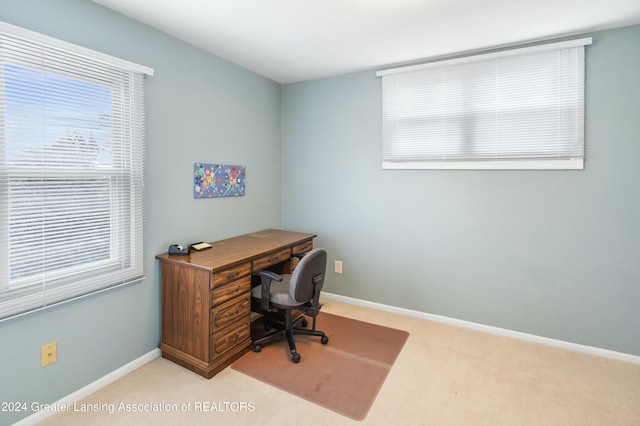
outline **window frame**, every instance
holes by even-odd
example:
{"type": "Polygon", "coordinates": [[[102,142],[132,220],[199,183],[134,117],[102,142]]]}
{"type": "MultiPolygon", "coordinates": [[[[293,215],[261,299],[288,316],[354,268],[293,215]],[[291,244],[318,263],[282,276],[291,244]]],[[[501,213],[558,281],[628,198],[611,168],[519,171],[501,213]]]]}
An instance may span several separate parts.
{"type": "MultiPolygon", "coordinates": [[[[585,89],[584,78],[585,74],[584,47],[592,43],[592,38],[578,39],[537,45],[436,61],[379,71],[375,74],[382,79],[382,144],[382,169],[501,170],[584,170],[584,111],[585,89]],[[472,157],[468,158],[447,157],[444,150],[441,157],[426,157],[422,154],[417,154],[420,145],[429,146],[428,151],[433,145],[424,145],[430,136],[420,136],[419,142],[406,139],[397,139],[394,128],[402,120],[424,121],[429,120],[463,121],[476,120],[479,113],[471,108],[476,100],[464,101],[466,109],[460,114],[448,113],[441,110],[426,115],[424,108],[431,108],[437,101],[428,107],[423,102],[431,102],[425,94],[404,91],[399,96],[392,85],[407,84],[408,88],[412,84],[426,91],[426,84],[433,84],[430,79],[428,83],[416,82],[421,78],[427,78],[437,71],[442,70],[442,81],[434,80],[437,88],[431,97],[436,98],[443,95],[437,90],[445,90],[446,96],[451,96],[451,83],[454,79],[446,73],[464,66],[471,70],[474,65],[494,62],[524,55],[532,56],[540,53],[566,50],[576,47],[577,78],[571,82],[577,84],[575,90],[581,94],[580,98],[571,98],[577,103],[576,112],[579,122],[576,128],[578,139],[572,139],[574,145],[580,144],[582,151],[579,155],[551,157],[543,155],[518,156],[472,157]],[[415,79],[406,83],[400,80],[405,77],[415,79]],[[388,152],[395,149],[395,154],[388,152]],[[441,89],[443,85],[448,89],[441,89]]],[[[405,125],[402,131],[425,132],[428,126],[405,125]]],[[[455,126],[447,126],[448,130],[458,128],[461,133],[470,126],[462,124],[455,126]]],[[[487,108],[491,113],[500,112],[499,105],[496,101],[493,109],[487,108]]],[[[471,80],[463,80],[457,84],[463,86],[469,81],[469,86],[476,88],[471,80]]],[[[507,111],[521,118],[525,114],[517,115],[517,107],[507,111]]],[[[466,134],[459,139],[468,143],[471,138],[466,134]]],[[[440,149],[446,146],[439,141],[440,149]]],[[[480,149],[485,149],[487,145],[480,145],[480,149]]],[[[449,145],[448,150],[454,150],[449,145]]]]}
{"type": "MultiPolygon", "coordinates": [[[[15,40],[33,49],[36,58],[40,49],[61,61],[67,60],[93,64],[97,69],[114,70],[119,77],[109,83],[79,68],[71,72],[60,69],[53,72],[45,67],[33,67],[29,59],[21,60],[17,55],[8,55],[0,61],[0,200],[6,200],[6,206],[0,206],[0,246],[7,255],[0,257],[0,321],[118,286],[144,279],[143,229],[144,219],[144,78],[153,75],[153,69],[2,22],[0,24],[0,45],[0,49],[24,49],[10,45],[15,40]],[[114,129],[121,132],[112,136],[122,144],[123,154],[112,165],[84,164],[74,168],[72,163],[60,166],[56,163],[42,167],[25,159],[25,164],[11,163],[4,150],[8,145],[5,121],[5,64],[68,78],[115,91],[119,95],[111,99],[111,114],[119,107],[122,118],[114,129]],[[78,187],[78,183],[88,180],[91,191],[91,180],[95,181],[98,191],[96,196],[106,201],[96,211],[105,213],[104,222],[109,241],[103,252],[104,256],[92,260],[88,255],[81,264],[64,266],[51,272],[35,270],[34,274],[20,278],[10,278],[9,249],[9,205],[11,180],[25,182],[37,182],[38,188],[47,188],[47,182],[55,188],[58,183],[64,183],[60,187],[65,195],[74,194],[67,189],[78,187]],[[124,107],[116,104],[128,98],[124,107]],[[43,174],[30,180],[29,176],[37,176],[38,172],[43,174]]],[[[58,204],[70,207],[71,220],[81,223],[81,215],[73,205],[76,199],[58,204]]],[[[54,237],[55,241],[64,241],[65,237],[54,237]]],[[[13,50],[28,55],[31,51],[13,50]]],[[[82,232],[75,229],[78,237],[82,232]]],[[[49,242],[43,238],[43,244],[49,242]]]]}

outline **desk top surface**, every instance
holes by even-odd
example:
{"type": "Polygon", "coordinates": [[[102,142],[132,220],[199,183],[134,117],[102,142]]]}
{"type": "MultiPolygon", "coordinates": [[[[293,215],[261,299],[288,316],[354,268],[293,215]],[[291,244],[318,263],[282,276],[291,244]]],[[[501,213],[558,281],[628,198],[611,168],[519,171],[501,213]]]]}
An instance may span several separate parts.
{"type": "Polygon", "coordinates": [[[213,247],[199,251],[192,250],[190,255],[184,256],[171,256],[167,254],[160,254],[155,257],[163,262],[186,264],[196,267],[213,271],[237,263],[246,261],[283,247],[292,246],[303,242],[318,236],[313,234],[271,229],[260,231],[210,243],[213,247]]]}

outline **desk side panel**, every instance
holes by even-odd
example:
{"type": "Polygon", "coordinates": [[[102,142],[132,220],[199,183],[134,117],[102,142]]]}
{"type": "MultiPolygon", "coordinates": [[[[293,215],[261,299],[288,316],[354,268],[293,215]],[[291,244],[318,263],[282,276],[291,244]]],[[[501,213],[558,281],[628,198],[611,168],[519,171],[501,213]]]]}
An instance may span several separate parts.
{"type": "Polygon", "coordinates": [[[162,273],[162,307],[163,311],[162,320],[162,343],[203,361],[209,361],[209,311],[210,307],[209,284],[211,274],[204,270],[177,264],[163,262],[162,273]]]}

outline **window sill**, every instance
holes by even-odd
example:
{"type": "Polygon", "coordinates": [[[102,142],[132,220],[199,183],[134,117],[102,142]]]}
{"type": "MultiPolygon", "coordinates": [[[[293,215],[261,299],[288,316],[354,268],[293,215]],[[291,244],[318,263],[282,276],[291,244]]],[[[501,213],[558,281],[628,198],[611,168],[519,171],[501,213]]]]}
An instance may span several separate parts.
{"type": "Polygon", "coordinates": [[[580,158],[578,159],[546,160],[518,160],[462,161],[382,161],[382,169],[413,170],[584,170],[584,159],[580,158]]]}

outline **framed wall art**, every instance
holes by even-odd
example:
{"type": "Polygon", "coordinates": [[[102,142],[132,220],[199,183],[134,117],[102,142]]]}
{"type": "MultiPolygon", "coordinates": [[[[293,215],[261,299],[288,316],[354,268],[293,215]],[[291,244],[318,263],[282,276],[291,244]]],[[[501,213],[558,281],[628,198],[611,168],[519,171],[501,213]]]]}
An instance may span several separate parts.
{"type": "Polygon", "coordinates": [[[194,163],[194,198],[236,197],[245,195],[245,189],[246,167],[238,165],[208,164],[203,163],[194,163]]]}

